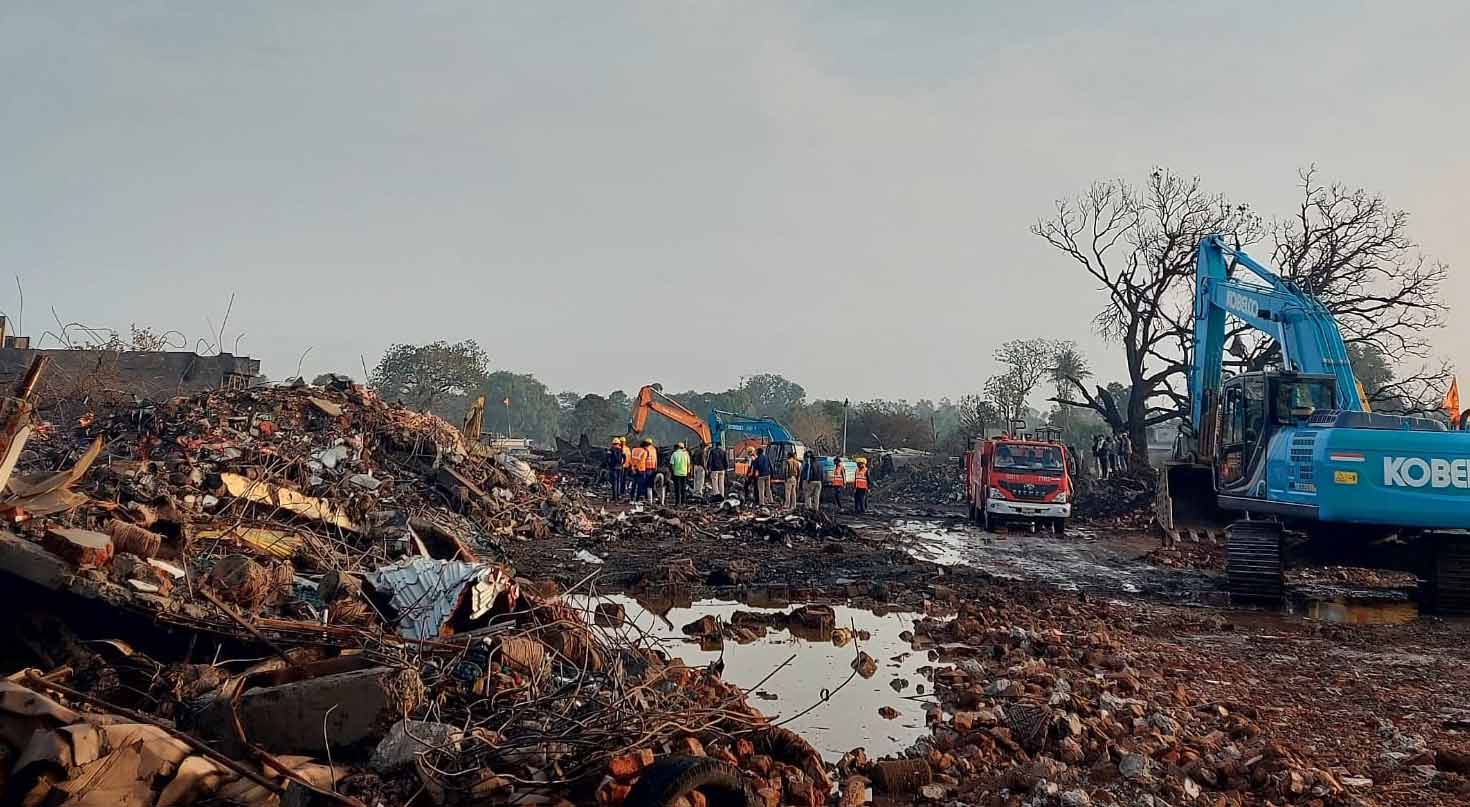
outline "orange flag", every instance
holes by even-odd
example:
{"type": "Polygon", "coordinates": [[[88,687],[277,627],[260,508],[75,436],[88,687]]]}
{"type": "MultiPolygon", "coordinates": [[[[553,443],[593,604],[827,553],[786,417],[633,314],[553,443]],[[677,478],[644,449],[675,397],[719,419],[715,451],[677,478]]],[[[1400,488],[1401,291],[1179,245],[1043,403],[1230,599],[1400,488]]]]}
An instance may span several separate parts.
{"type": "Polygon", "coordinates": [[[1452,420],[1456,418],[1460,415],[1460,401],[1457,380],[1452,378],[1452,382],[1446,394],[1443,405],[1443,408],[1452,420]]]}

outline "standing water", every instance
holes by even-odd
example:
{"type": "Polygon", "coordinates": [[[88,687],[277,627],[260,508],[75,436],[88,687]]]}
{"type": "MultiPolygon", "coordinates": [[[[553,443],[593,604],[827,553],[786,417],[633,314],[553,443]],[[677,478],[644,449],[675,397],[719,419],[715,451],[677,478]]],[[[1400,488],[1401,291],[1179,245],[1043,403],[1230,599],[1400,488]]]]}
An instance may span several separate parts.
{"type": "Polygon", "coordinates": [[[915,651],[898,635],[912,629],[917,613],[879,614],[843,606],[833,606],[835,629],[848,628],[855,637],[844,644],[841,630],[835,642],[832,632],[773,628],[747,644],[726,637],[722,643],[701,643],[683,635],[680,628],[709,614],[728,624],[735,613],[780,614],[790,609],[754,607],[736,602],[709,600],[678,607],[668,603],[638,602],[623,596],[570,598],[577,607],[590,611],[598,601],[624,605],[627,621],[644,634],[658,638],[662,650],[692,666],[703,666],[724,659],[723,679],[748,691],[750,703],[778,723],[805,737],[819,751],[833,760],[860,746],[872,757],[901,751],[926,732],[924,705],[934,702],[932,683],[919,669],[933,665],[924,651],[915,651]],[[878,661],[877,673],[868,679],[854,674],[852,664],[860,649],[878,661]],[[897,712],[896,718],[886,719],[878,713],[885,706],[897,712]],[[862,631],[871,635],[867,640],[855,638],[862,631]]]}

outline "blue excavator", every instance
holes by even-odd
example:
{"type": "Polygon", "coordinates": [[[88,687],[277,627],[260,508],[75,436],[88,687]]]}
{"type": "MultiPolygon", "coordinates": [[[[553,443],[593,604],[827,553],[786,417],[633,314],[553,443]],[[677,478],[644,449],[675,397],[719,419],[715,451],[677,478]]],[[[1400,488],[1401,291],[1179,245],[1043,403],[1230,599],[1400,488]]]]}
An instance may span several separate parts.
{"type": "Polygon", "coordinates": [[[1279,602],[1284,595],[1283,536],[1305,536],[1311,544],[1327,544],[1333,552],[1393,541],[1397,564],[1424,579],[1434,608],[1452,612],[1470,612],[1470,436],[1462,416],[1453,431],[1437,419],[1374,413],[1355,377],[1339,326],[1329,310],[1310,294],[1217,236],[1205,237],[1198,246],[1192,365],[1189,373],[1190,421],[1182,430],[1160,492],[1160,522],[1170,532],[1226,522],[1228,586],[1234,599],[1279,602]],[[1227,315],[1273,339],[1278,368],[1224,376],[1227,315]]]}

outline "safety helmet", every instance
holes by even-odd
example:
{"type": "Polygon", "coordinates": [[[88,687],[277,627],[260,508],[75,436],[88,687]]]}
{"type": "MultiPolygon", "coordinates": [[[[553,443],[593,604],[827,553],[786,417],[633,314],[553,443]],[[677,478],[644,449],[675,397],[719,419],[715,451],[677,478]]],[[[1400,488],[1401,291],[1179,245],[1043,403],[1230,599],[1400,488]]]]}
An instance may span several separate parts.
{"type": "Polygon", "coordinates": [[[676,448],[685,448],[685,443],[681,441],[676,443],[676,448]]]}
{"type": "Polygon", "coordinates": [[[649,446],[654,444],[651,438],[644,438],[641,445],[649,446]]]}
{"type": "Polygon", "coordinates": [[[868,461],[866,457],[860,457],[855,461],[860,465],[866,465],[868,461]]]}

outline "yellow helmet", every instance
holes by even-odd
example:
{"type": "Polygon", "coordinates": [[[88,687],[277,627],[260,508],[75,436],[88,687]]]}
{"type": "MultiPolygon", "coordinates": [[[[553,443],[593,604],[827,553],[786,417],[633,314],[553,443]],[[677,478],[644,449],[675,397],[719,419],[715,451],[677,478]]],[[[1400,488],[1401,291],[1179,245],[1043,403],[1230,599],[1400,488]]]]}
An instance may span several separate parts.
{"type": "Polygon", "coordinates": [[[862,465],[866,465],[868,461],[866,457],[858,457],[856,460],[857,464],[862,465]]]}

